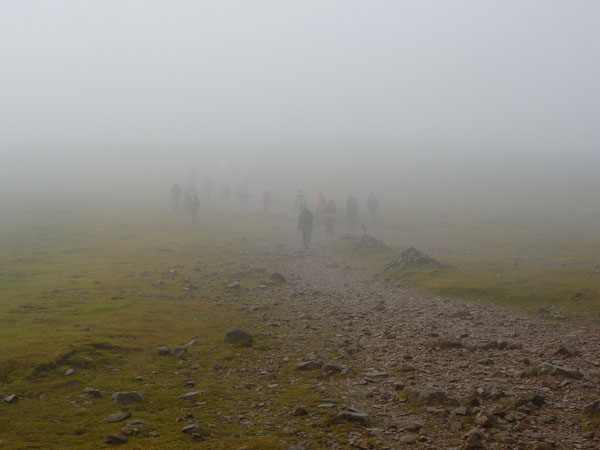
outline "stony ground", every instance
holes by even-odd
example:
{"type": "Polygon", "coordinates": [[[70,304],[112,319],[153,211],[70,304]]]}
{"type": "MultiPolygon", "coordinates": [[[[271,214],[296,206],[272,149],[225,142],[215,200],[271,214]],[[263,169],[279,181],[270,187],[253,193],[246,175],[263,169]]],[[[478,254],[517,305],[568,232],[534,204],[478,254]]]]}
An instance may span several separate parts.
{"type": "MultiPolygon", "coordinates": [[[[95,369],[64,372],[74,363],[68,357],[36,374],[27,383],[9,384],[2,407],[8,421],[39,415],[36,420],[55,423],[62,436],[41,436],[30,430],[21,442],[13,436],[0,442],[12,448],[58,448],[62,445],[94,448],[122,444],[130,448],[339,449],[452,448],[494,448],[501,449],[600,448],[598,389],[600,369],[600,332],[592,323],[536,318],[483,305],[432,297],[405,288],[357,260],[349,260],[336,252],[335,240],[323,240],[318,232],[312,250],[300,251],[298,242],[284,238],[295,231],[292,224],[283,222],[271,238],[249,243],[242,234],[225,243],[206,244],[188,252],[221,252],[226,260],[210,265],[189,264],[175,245],[169,252],[169,265],[157,258],[155,271],[127,283],[144,283],[131,292],[119,291],[135,309],[150,301],[177,308],[152,317],[151,328],[139,321],[146,340],[134,349],[122,349],[128,356],[95,369]],[[229,336],[243,341],[235,345],[224,339],[227,330],[236,326],[248,332],[254,339],[250,347],[242,332],[229,336]],[[159,326],[181,322],[170,340],[159,326]],[[53,371],[60,383],[44,381],[43,371],[53,371]],[[66,412],[57,418],[55,409],[48,409],[49,400],[66,412]],[[203,322],[211,322],[204,333],[192,333],[203,322]],[[16,397],[11,396],[14,386],[22,386],[16,397]],[[219,323],[225,315],[231,322],[219,323]]],[[[100,335],[108,325],[78,329],[79,335],[100,335]]],[[[135,340],[135,332],[130,335],[105,334],[135,340]]]]}
{"type": "MultiPolygon", "coordinates": [[[[358,448],[414,446],[418,448],[444,448],[478,444],[474,436],[468,445],[462,441],[476,432],[485,448],[600,448],[600,441],[581,411],[598,396],[599,355],[600,343],[598,329],[562,321],[543,321],[489,307],[463,303],[423,295],[392,284],[377,274],[336,257],[327,245],[319,245],[311,253],[287,253],[282,270],[293,282],[289,289],[299,315],[305,308],[311,311],[310,319],[294,320],[279,318],[285,325],[278,331],[292,342],[300,342],[305,333],[325,335],[319,348],[303,348],[304,353],[313,352],[318,360],[349,366],[348,375],[325,377],[326,396],[335,398],[340,405],[352,406],[368,413],[372,421],[360,433],[347,438],[358,448]],[[331,361],[325,356],[337,351],[340,355],[331,361]]],[[[293,353],[293,345],[281,350],[293,353]]]]}

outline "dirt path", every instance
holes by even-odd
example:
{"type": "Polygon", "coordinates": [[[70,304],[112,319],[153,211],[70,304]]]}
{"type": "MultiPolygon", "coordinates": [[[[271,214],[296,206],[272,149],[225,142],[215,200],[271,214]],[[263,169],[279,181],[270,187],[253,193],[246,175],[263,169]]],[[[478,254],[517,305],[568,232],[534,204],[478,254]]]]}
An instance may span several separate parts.
{"type": "MultiPolygon", "coordinates": [[[[583,407],[599,397],[597,380],[600,373],[600,332],[569,322],[545,321],[503,311],[493,307],[462,303],[429,296],[387,284],[381,276],[335,255],[329,243],[319,242],[310,252],[272,248],[280,263],[280,270],[288,279],[289,301],[280,309],[282,353],[296,352],[298,361],[309,360],[348,366],[348,374],[318,375],[323,384],[324,400],[335,411],[349,405],[369,414],[370,422],[359,431],[348,432],[348,445],[359,448],[464,448],[466,435],[473,434],[468,442],[477,448],[479,436],[485,448],[600,448],[600,439],[594,436],[590,418],[582,415],[583,407]],[[525,376],[526,372],[545,362],[579,370],[583,377],[576,372],[525,376]],[[301,345],[307,335],[320,337],[320,345],[301,345]],[[576,355],[557,355],[561,346],[576,351],[576,355]]],[[[299,447],[315,448],[309,437],[299,440],[299,447]]]]}

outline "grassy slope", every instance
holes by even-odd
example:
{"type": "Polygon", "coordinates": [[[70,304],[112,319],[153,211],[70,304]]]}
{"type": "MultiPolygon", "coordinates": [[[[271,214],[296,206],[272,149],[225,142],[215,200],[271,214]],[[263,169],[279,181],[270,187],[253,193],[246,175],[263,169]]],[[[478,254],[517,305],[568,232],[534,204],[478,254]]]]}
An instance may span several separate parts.
{"type": "MultiPolygon", "coordinates": [[[[177,423],[175,419],[191,412],[200,424],[218,424],[201,446],[208,448],[287,448],[278,427],[266,428],[238,418],[235,414],[251,417],[256,398],[270,399],[273,409],[289,404],[319,402],[301,379],[292,384],[293,372],[284,366],[278,384],[287,386],[265,393],[237,388],[245,379],[257,383],[259,391],[265,383],[253,374],[264,367],[265,352],[277,342],[266,335],[251,349],[234,348],[223,343],[224,334],[235,324],[257,334],[256,319],[229,300],[226,284],[237,263],[261,264],[252,245],[253,231],[268,225],[257,217],[242,224],[236,215],[211,219],[195,229],[180,217],[128,213],[127,217],[106,213],[65,213],[29,225],[4,229],[0,236],[0,343],[0,392],[20,394],[20,403],[11,406],[0,401],[0,448],[102,448],[106,435],[118,432],[124,423],[105,424],[104,417],[120,409],[133,411],[133,419],[146,419],[152,424],[129,442],[128,448],[190,448],[190,437],[179,432],[188,422],[177,423]],[[197,334],[199,346],[188,348],[195,361],[181,364],[176,358],[156,356],[156,346],[173,346],[188,342],[197,334]],[[146,403],[119,407],[110,403],[112,391],[143,391],[149,399],[146,403]],[[203,391],[199,404],[175,398],[187,390],[185,380],[196,380],[196,389],[203,391]],[[77,397],[87,385],[107,391],[102,399],[85,399],[77,397]],[[197,291],[185,292],[185,276],[201,288],[197,291]],[[247,368],[248,375],[231,375],[231,368],[247,368]],[[166,273],[174,266],[181,274],[171,280],[166,273]],[[167,286],[160,288],[153,283],[163,278],[167,286]],[[66,369],[75,368],[75,375],[64,376],[66,369]],[[197,371],[189,368],[194,362],[202,366],[197,371]],[[147,437],[148,431],[157,431],[158,437],[147,437]],[[78,331],[86,325],[91,331],[78,331]],[[141,374],[143,381],[132,380],[141,374]],[[160,298],[147,297],[158,293],[160,298]]],[[[258,293],[252,304],[264,302],[258,293]]],[[[264,275],[254,275],[254,284],[264,275]]]]}
{"type": "Polygon", "coordinates": [[[365,259],[380,270],[404,248],[412,245],[451,265],[451,269],[413,269],[397,270],[388,274],[401,283],[438,295],[473,301],[479,300],[504,306],[531,309],[554,307],[566,314],[596,318],[600,316],[600,220],[583,216],[561,218],[526,212],[513,215],[446,214],[433,216],[407,213],[405,216],[386,220],[395,235],[400,235],[400,246],[389,253],[353,253],[342,240],[341,247],[346,254],[365,259]]]}

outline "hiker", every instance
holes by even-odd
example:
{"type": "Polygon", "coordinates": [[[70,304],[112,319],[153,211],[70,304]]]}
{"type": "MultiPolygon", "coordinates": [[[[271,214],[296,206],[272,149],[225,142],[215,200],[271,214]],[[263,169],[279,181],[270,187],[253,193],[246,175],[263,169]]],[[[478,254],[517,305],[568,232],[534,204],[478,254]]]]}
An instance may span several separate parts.
{"type": "Polygon", "coordinates": [[[302,211],[299,216],[298,223],[298,228],[302,231],[304,249],[309,250],[310,243],[313,227],[314,217],[310,210],[305,207],[302,211]]]}
{"type": "Polygon", "coordinates": [[[183,199],[184,207],[189,211],[190,204],[191,194],[196,192],[195,186],[191,183],[187,185],[183,195],[183,199]]]}
{"type": "Polygon", "coordinates": [[[315,203],[315,214],[314,216],[317,223],[321,223],[324,216],[324,212],[326,204],[326,201],[324,197],[321,193],[319,193],[316,198],[315,203]]]}
{"type": "Polygon", "coordinates": [[[200,203],[196,192],[195,191],[191,191],[188,198],[187,207],[188,211],[190,214],[193,223],[197,223],[199,207],[200,203]]]}
{"type": "Polygon", "coordinates": [[[263,208],[265,214],[268,214],[269,208],[270,207],[271,199],[269,190],[265,190],[261,196],[261,200],[263,208]]]}
{"type": "Polygon", "coordinates": [[[306,199],[302,190],[301,189],[298,193],[295,201],[294,210],[297,214],[301,214],[304,210],[306,207],[306,199]]]}
{"type": "Polygon", "coordinates": [[[332,237],[333,237],[334,233],[335,220],[337,211],[336,205],[334,199],[329,199],[326,203],[323,214],[325,220],[326,230],[326,235],[332,237]]]}
{"type": "Polygon", "coordinates": [[[379,202],[377,198],[374,193],[372,191],[367,201],[367,211],[368,211],[370,215],[372,220],[374,221],[379,208],[379,202]]]}
{"type": "Polygon", "coordinates": [[[354,195],[350,195],[347,201],[346,207],[347,211],[346,210],[347,216],[347,223],[350,229],[354,229],[357,219],[359,210],[359,206],[358,201],[354,195]]]}
{"type": "Polygon", "coordinates": [[[182,188],[178,182],[175,182],[172,186],[170,190],[173,206],[175,212],[178,212],[181,201],[182,192],[182,188]]]}

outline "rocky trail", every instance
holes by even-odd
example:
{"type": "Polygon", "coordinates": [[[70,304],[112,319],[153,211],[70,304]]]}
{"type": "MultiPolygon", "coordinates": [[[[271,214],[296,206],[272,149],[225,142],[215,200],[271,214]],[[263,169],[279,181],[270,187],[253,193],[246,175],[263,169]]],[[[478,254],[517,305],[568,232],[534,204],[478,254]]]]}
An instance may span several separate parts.
{"type": "MultiPolygon", "coordinates": [[[[264,321],[280,338],[279,350],[271,355],[272,360],[293,360],[297,369],[313,375],[323,398],[322,408],[330,408],[334,414],[332,421],[355,421],[361,426],[347,434],[347,448],[500,448],[505,449],[600,448],[600,430],[594,428],[598,422],[582,411],[597,413],[598,379],[600,372],[600,343],[598,330],[566,321],[537,319],[491,307],[432,297],[392,285],[380,275],[342,259],[334,254],[329,246],[321,244],[309,252],[289,252],[279,249],[280,271],[287,279],[288,301],[263,316],[264,321]],[[312,346],[305,344],[307,335],[312,336],[312,346]]],[[[309,436],[297,435],[296,448],[318,448],[309,436]]],[[[339,446],[330,441],[332,449],[339,446]]]]}

